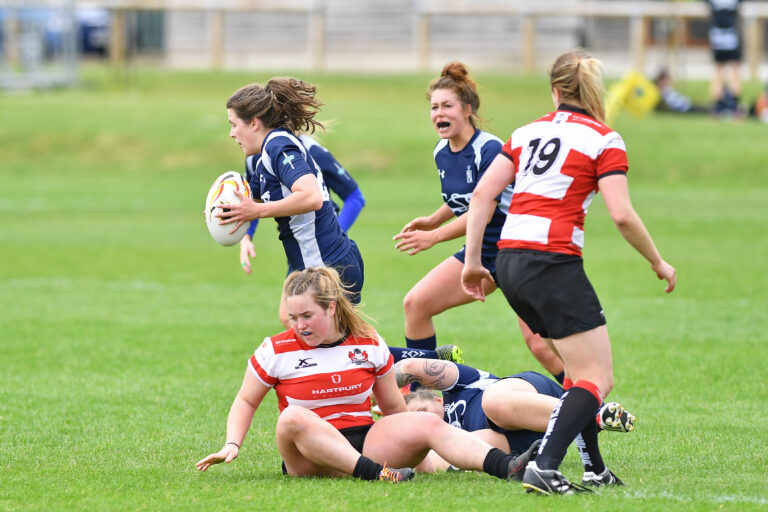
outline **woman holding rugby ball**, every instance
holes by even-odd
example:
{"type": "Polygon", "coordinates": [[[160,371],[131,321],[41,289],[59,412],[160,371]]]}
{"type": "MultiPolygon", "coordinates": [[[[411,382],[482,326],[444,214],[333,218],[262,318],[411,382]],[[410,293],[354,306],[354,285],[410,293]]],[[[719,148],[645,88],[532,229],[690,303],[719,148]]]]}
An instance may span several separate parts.
{"type": "MultiPolygon", "coordinates": [[[[351,293],[353,303],[359,303],[364,279],[363,260],[355,242],[348,238],[340,227],[319,167],[295,133],[312,132],[323,125],[313,118],[322,105],[315,97],[316,87],[295,78],[281,77],[270,79],[265,86],[250,84],[235,91],[226,102],[228,120],[231,126],[230,135],[242,149],[246,157],[254,156],[255,165],[248,178],[254,198],[245,198],[238,194],[242,202],[233,205],[219,215],[222,224],[234,223],[233,231],[244,223],[260,218],[271,217],[276,220],[288,263],[288,273],[310,267],[330,266],[337,269],[344,284],[351,293]]],[[[287,321],[281,301],[281,319],[286,326],[287,321]]]]}

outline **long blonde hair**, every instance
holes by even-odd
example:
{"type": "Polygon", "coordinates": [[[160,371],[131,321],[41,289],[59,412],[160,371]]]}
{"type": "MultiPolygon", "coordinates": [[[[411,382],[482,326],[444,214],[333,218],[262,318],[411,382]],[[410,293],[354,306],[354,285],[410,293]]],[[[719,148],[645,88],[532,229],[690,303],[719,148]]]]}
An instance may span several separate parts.
{"type": "Polygon", "coordinates": [[[257,84],[249,84],[235,91],[227,100],[226,107],[233,110],[240,119],[247,123],[257,117],[267,128],[286,128],[295,133],[300,132],[314,133],[316,128],[323,128],[323,124],[313,118],[323,104],[315,98],[317,87],[292,77],[277,77],[269,80],[265,86],[257,84]]]}
{"type": "Polygon", "coordinates": [[[309,267],[303,270],[291,272],[285,280],[283,294],[285,298],[310,292],[313,299],[322,309],[327,310],[332,302],[336,302],[336,311],[334,317],[339,334],[350,334],[356,337],[378,338],[377,331],[363,318],[363,314],[349,301],[349,295],[336,270],[328,267],[309,267]]]}
{"type": "Polygon", "coordinates": [[[588,114],[601,122],[605,122],[604,89],[602,78],[602,65],[600,61],[580,50],[572,50],[559,56],[551,66],[549,74],[551,87],[558,90],[562,101],[566,103],[575,101],[586,110],[588,114]]]}

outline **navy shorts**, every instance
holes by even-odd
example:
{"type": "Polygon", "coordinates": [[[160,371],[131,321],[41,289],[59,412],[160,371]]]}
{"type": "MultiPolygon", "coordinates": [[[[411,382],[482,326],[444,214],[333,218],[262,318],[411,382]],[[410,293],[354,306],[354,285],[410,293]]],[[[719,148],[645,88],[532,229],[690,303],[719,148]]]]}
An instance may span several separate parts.
{"type": "Polygon", "coordinates": [[[560,339],[575,334],[593,329],[607,323],[598,298],[583,269],[583,260],[579,256],[528,250],[504,249],[499,252],[497,260],[497,273],[498,283],[510,305],[534,332],[546,338],[560,339]]]}
{"type": "MultiPolygon", "coordinates": [[[[353,304],[359,304],[361,300],[361,293],[364,281],[364,263],[360,252],[355,242],[350,239],[350,248],[342,259],[327,266],[335,269],[339,274],[341,281],[344,285],[350,300],[353,304]]],[[[287,275],[296,270],[289,265],[287,275]]]]}
{"type": "MultiPolygon", "coordinates": [[[[509,444],[511,452],[519,454],[528,449],[537,439],[541,439],[544,433],[527,430],[507,430],[500,427],[488,419],[489,428],[494,431],[503,434],[506,438],[509,444]]],[[[563,393],[563,389],[554,381],[541,374],[531,371],[526,371],[503,378],[518,378],[524,380],[534,386],[538,394],[555,397],[559,399],[563,393]]]]}
{"type": "MultiPolygon", "coordinates": [[[[496,273],[496,260],[498,251],[487,251],[483,249],[481,252],[481,265],[490,272],[495,282],[497,282],[496,273]]],[[[464,246],[457,252],[453,256],[463,264],[465,263],[466,246],[464,246]]]]}

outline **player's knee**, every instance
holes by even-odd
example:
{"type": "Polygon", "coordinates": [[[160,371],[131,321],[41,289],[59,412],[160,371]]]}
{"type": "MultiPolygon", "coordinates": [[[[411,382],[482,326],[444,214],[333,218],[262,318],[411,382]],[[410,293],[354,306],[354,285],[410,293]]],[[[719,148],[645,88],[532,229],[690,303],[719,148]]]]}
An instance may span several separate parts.
{"type": "Polygon", "coordinates": [[[429,312],[429,299],[420,294],[418,290],[413,289],[408,292],[403,300],[403,307],[404,311],[407,316],[431,316],[429,312]]]}
{"type": "Polygon", "coordinates": [[[542,358],[557,357],[541,338],[536,335],[531,333],[531,335],[524,338],[526,343],[531,353],[537,360],[541,360],[542,358]]]}
{"type": "Polygon", "coordinates": [[[276,426],[276,432],[277,436],[288,435],[293,438],[307,428],[308,424],[307,418],[305,412],[307,410],[297,406],[287,406],[280,414],[276,426]]]}
{"type": "Polygon", "coordinates": [[[484,412],[488,418],[495,423],[504,423],[501,418],[515,417],[518,413],[516,405],[514,401],[510,401],[506,395],[495,390],[489,387],[483,394],[481,405],[484,412]]]}
{"type": "Polygon", "coordinates": [[[609,374],[606,378],[602,385],[601,390],[603,397],[607,396],[612,390],[614,384],[613,375],[609,374]]]}

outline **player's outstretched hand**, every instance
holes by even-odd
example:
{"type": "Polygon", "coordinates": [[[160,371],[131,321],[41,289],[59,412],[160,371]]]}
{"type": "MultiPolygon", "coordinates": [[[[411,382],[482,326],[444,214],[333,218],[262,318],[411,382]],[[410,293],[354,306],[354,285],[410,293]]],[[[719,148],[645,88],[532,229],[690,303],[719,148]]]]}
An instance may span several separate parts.
{"type": "Polygon", "coordinates": [[[400,233],[400,234],[411,231],[418,230],[430,231],[438,227],[429,217],[418,217],[405,224],[400,233]]]}
{"type": "Polygon", "coordinates": [[[240,243],[240,260],[241,266],[246,274],[250,275],[252,270],[251,267],[251,259],[256,256],[255,249],[254,245],[251,238],[246,234],[240,243]]]}
{"type": "Polygon", "coordinates": [[[402,252],[406,252],[410,255],[414,255],[420,252],[431,248],[436,242],[434,233],[430,231],[414,230],[409,231],[404,231],[394,236],[392,240],[400,240],[396,243],[395,248],[402,252]]]}
{"type": "Polygon", "coordinates": [[[209,455],[196,463],[196,466],[199,471],[206,471],[211,466],[223,462],[230,463],[235,459],[236,459],[239,453],[239,448],[234,444],[230,443],[225,445],[220,451],[209,455]]]}
{"type": "Polygon", "coordinates": [[[665,289],[665,293],[669,293],[673,291],[676,285],[677,279],[676,272],[675,268],[668,264],[666,261],[662,260],[658,265],[654,266],[652,264],[652,269],[657,275],[659,279],[663,279],[667,281],[667,285],[665,289]]]}
{"type": "Polygon", "coordinates": [[[465,292],[477,300],[484,302],[485,298],[485,291],[483,285],[483,279],[492,279],[491,273],[485,268],[481,266],[476,267],[465,264],[461,275],[462,287],[465,292]]]}

